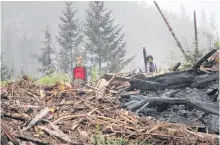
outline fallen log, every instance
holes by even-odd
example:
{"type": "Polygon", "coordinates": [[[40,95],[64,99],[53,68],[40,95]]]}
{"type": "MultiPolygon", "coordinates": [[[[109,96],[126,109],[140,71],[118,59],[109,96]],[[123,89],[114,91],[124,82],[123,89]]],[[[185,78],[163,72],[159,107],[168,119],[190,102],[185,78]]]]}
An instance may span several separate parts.
{"type": "Polygon", "coordinates": [[[219,105],[214,104],[210,103],[208,103],[200,101],[194,99],[190,99],[189,102],[196,108],[202,111],[213,114],[218,115],[219,115],[219,105]]]}
{"type": "Polygon", "coordinates": [[[128,106],[126,107],[130,110],[135,110],[139,108],[145,104],[146,104],[147,101],[145,100],[141,100],[143,101],[139,101],[128,106]]]}
{"type": "Polygon", "coordinates": [[[196,81],[193,85],[192,83],[192,87],[197,87],[201,85],[209,83],[213,81],[219,80],[219,74],[215,74],[213,75],[208,75],[205,79],[196,81]]]}
{"type": "Polygon", "coordinates": [[[217,51],[217,49],[214,49],[212,50],[199,60],[193,67],[193,69],[198,69],[204,61],[205,61],[217,51]]]}
{"type": "Polygon", "coordinates": [[[115,80],[123,81],[127,81],[131,80],[131,77],[127,77],[116,75],[116,76],[113,74],[106,73],[105,75],[104,73],[104,79],[108,81],[109,80],[114,76],[115,76],[114,80],[117,79],[115,80]]]}
{"type": "Polygon", "coordinates": [[[176,89],[185,87],[189,87],[193,82],[195,75],[193,71],[191,70],[187,70],[189,71],[173,72],[169,73],[155,76],[153,77],[147,77],[140,80],[141,79],[136,79],[130,80],[130,82],[131,88],[136,89],[138,89],[150,91],[155,91],[168,88],[169,89],[176,89]]]}
{"type": "Polygon", "coordinates": [[[181,98],[177,98],[159,97],[150,97],[142,96],[144,99],[135,103],[132,104],[126,107],[130,110],[135,110],[143,106],[144,104],[149,103],[153,105],[158,105],[156,106],[163,104],[183,105],[189,104],[189,103],[194,107],[199,110],[203,111],[207,113],[216,114],[214,115],[219,115],[219,105],[211,104],[212,103],[207,103],[193,99],[181,98]]]}
{"type": "Polygon", "coordinates": [[[161,87],[161,85],[159,83],[151,81],[147,81],[136,79],[134,79],[130,81],[131,88],[135,89],[135,88],[143,90],[155,91],[160,89],[161,87]]]}

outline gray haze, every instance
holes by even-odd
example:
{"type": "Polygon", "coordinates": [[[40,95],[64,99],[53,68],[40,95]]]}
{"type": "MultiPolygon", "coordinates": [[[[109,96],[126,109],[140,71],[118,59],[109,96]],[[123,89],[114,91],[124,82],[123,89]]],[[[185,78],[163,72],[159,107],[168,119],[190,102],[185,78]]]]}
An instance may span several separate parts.
{"type": "MultiPolygon", "coordinates": [[[[43,30],[47,24],[49,24],[53,39],[53,43],[58,53],[59,49],[59,45],[57,44],[56,37],[58,33],[58,23],[60,23],[59,18],[62,14],[61,10],[64,10],[64,2],[1,2],[2,22],[2,49],[6,56],[8,66],[15,69],[15,74],[19,77],[22,67],[26,74],[36,77],[40,75],[36,69],[41,66],[30,56],[37,53],[38,53],[42,45],[41,41],[45,40],[43,30]],[[6,38],[10,40],[10,44],[6,45],[6,38]]],[[[148,53],[154,56],[154,59],[159,67],[167,68],[165,62],[170,50],[176,50],[176,55],[181,57],[181,54],[165,24],[155,6],[151,4],[149,5],[141,5],[135,2],[105,2],[105,7],[112,10],[112,17],[115,18],[115,23],[124,26],[123,31],[125,34],[125,40],[127,43],[127,56],[129,57],[135,54],[137,55],[134,61],[128,66],[126,70],[143,66],[142,47],[145,46],[148,53]]],[[[180,13],[170,11],[161,7],[167,18],[184,47],[192,46],[194,33],[192,17],[193,11],[191,13],[191,17],[184,13],[184,7],[180,8],[180,13]]],[[[77,17],[83,22],[85,18],[85,10],[88,6],[88,2],[75,2],[74,5],[78,10],[77,17]]],[[[200,17],[201,11],[197,11],[197,12],[200,17]]],[[[200,43],[201,47],[204,43],[200,43]]],[[[219,2],[218,4],[220,8],[219,2]]]]}

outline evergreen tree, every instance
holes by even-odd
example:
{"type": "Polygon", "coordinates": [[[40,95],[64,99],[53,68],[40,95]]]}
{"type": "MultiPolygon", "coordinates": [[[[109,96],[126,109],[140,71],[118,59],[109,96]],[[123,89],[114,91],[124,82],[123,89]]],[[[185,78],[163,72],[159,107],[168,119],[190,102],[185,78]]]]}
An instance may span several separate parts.
{"type": "Polygon", "coordinates": [[[104,2],[96,1],[94,2],[89,2],[89,7],[86,11],[87,14],[86,19],[85,29],[85,33],[87,37],[87,41],[86,48],[90,55],[90,59],[93,65],[94,64],[98,64],[99,68],[99,71],[105,70],[105,72],[117,72],[124,68],[134,57],[127,59],[124,58],[126,54],[126,42],[123,41],[124,35],[123,33],[121,34],[122,27],[118,26],[120,25],[114,25],[114,19],[111,18],[111,11],[108,10],[104,8],[104,2]]]}
{"type": "Polygon", "coordinates": [[[10,79],[10,71],[6,65],[5,63],[4,56],[2,55],[4,55],[2,51],[1,56],[1,81],[5,81],[9,79],[10,79]]]}
{"type": "Polygon", "coordinates": [[[45,32],[45,41],[43,41],[44,46],[45,47],[41,48],[41,55],[36,56],[37,59],[40,64],[41,64],[42,68],[38,69],[40,73],[41,72],[44,75],[48,75],[54,72],[55,71],[55,67],[52,59],[52,56],[55,52],[53,47],[52,46],[52,37],[50,32],[49,29],[48,25],[47,25],[44,34],[45,32]]]}
{"type": "Polygon", "coordinates": [[[59,30],[60,28],[59,36],[57,39],[61,48],[59,53],[58,56],[58,65],[60,70],[66,73],[72,72],[70,71],[73,70],[73,64],[80,52],[80,48],[79,48],[82,41],[82,36],[80,32],[80,25],[79,21],[76,17],[76,14],[77,10],[74,10],[73,6],[73,2],[65,2],[65,11],[62,11],[63,15],[64,16],[60,17],[61,24],[59,24],[59,30]]]}

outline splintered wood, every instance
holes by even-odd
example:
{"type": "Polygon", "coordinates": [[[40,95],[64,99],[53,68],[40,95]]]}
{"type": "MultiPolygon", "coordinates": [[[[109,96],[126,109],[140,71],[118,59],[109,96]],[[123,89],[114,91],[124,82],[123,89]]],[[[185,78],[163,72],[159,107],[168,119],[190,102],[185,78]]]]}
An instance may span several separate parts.
{"type": "MultiPolygon", "coordinates": [[[[25,141],[31,143],[44,145],[49,144],[53,145],[62,144],[96,144],[91,140],[99,133],[107,139],[111,139],[122,138],[129,143],[127,144],[136,142],[138,144],[142,142],[149,141],[155,144],[167,144],[171,143],[178,144],[217,144],[217,135],[196,132],[189,130],[186,125],[155,121],[149,118],[151,117],[139,117],[130,111],[126,111],[120,108],[118,99],[119,95],[111,95],[111,97],[104,96],[109,87],[114,92],[119,92],[128,87],[127,82],[116,81],[112,82],[113,78],[108,81],[103,81],[96,90],[95,86],[93,91],[88,91],[88,88],[83,88],[79,89],[66,87],[67,88],[58,90],[59,86],[40,86],[36,85],[31,81],[26,78],[19,81],[10,83],[0,89],[2,90],[1,97],[1,115],[3,123],[0,124],[5,137],[7,139],[15,144],[21,144],[25,141]]],[[[150,103],[144,102],[145,106],[146,106],[150,103]]],[[[93,88],[92,85],[89,89],[93,88]]]]}

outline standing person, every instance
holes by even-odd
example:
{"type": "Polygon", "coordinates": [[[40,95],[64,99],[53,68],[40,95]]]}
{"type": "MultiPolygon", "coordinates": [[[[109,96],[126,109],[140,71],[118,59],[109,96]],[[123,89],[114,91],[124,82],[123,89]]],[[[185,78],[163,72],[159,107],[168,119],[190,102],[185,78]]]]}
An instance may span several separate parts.
{"type": "Polygon", "coordinates": [[[79,56],[77,59],[76,67],[74,68],[73,72],[73,76],[74,84],[80,86],[87,80],[87,74],[86,69],[82,64],[82,56],[79,56]]]}
{"type": "Polygon", "coordinates": [[[148,55],[146,59],[147,59],[146,61],[146,65],[145,69],[146,67],[145,72],[148,73],[152,73],[157,72],[157,68],[156,63],[153,62],[153,56],[152,55],[148,55]]]}

